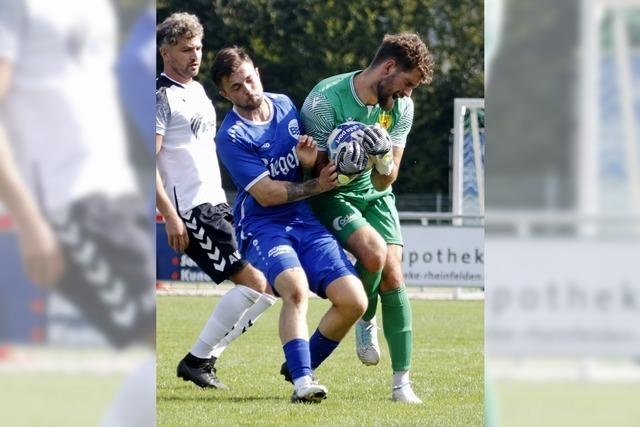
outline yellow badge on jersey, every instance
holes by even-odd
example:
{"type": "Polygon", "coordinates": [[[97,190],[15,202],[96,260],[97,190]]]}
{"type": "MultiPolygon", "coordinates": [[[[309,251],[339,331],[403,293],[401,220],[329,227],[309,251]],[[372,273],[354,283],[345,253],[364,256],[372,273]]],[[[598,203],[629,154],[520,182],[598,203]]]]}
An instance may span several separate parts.
{"type": "Polygon", "coordinates": [[[390,129],[393,123],[393,118],[391,112],[383,111],[381,111],[378,118],[378,123],[383,127],[388,130],[390,129]]]}

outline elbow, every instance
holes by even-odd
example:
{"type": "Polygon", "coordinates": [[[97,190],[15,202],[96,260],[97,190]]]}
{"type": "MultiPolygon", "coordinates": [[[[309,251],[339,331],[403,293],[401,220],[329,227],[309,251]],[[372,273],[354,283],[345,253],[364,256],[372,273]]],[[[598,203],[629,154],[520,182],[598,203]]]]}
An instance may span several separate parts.
{"type": "Polygon", "coordinates": [[[271,192],[265,192],[258,194],[254,194],[254,198],[259,205],[264,208],[267,208],[271,207],[276,206],[282,203],[279,198],[276,192],[269,191],[271,192]]]}
{"type": "Polygon", "coordinates": [[[256,201],[261,207],[266,208],[274,206],[274,204],[270,198],[265,196],[261,196],[263,197],[254,197],[256,201]]]}

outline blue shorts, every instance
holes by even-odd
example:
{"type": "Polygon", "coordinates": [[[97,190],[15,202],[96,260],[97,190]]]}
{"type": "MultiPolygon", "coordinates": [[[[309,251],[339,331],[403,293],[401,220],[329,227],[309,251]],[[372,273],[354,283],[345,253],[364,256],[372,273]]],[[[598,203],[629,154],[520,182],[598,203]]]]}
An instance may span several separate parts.
{"type": "Polygon", "coordinates": [[[306,274],[310,290],[322,298],[327,298],[325,291],[328,285],[338,278],[348,275],[356,275],[355,270],[342,248],[334,237],[318,221],[312,223],[284,225],[280,224],[261,225],[258,232],[253,232],[247,245],[243,245],[245,249],[243,255],[248,261],[265,274],[270,285],[275,292],[275,279],[284,270],[297,267],[303,268],[306,274]]]}

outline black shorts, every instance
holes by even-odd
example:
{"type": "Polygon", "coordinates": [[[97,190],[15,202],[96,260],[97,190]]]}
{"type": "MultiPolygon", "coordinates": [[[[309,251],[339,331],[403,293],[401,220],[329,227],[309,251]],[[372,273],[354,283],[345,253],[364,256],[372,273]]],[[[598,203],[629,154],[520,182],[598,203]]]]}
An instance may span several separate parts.
{"type": "Polygon", "coordinates": [[[51,222],[64,254],[65,262],[65,275],[55,289],[75,305],[87,320],[115,346],[120,348],[135,342],[141,342],[155,334],[155,321],[154,250],[152,228],[148,206],[138,197],[109,198],[103,195],[94,195],[73,203],[70,207],[52,217],[51,222]]]}
{"type": "Polygon", "coordinates": [[[189,244],[185,252],[214,282],[220,283],[227,279],[247,265],[247,261],[242,259],[238,251],[233,225],[233,217],[229,205],[225,203],[216,205],[205,203],[192,209],[187,215],[182,217],[186,225],[189,237],[189,244]]]}

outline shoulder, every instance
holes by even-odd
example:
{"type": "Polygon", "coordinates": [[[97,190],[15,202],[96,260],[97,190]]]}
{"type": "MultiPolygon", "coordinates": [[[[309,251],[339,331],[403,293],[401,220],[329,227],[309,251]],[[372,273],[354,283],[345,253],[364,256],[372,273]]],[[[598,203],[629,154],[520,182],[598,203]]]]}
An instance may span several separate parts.
{"type": "Polygon", "coordinates": [[[405,97],[403,98],[399,98],[397,104],[397,111],[400,116],[403,116],[408,114],[412,114],[414,109],[414,103],[411,97],[405,97]]]}
{"type": "Polygon", "coordinates": [[[333,76],[325,79],[321,81],[313,88],[312,92],[322,93],[329,94],[340,91],[344,86],[348,87],[351,76],[357,72],[354,71],[333,76]]]}
{"type": "Polygon", "coordinates": [[[165,91],[169,88],[173,88],[172,87],[184,89],[184,86],[172,80],[162,73],[161,75],[156,78],[156,90],[158,91],[162,89],[165,91]]]}
{"type": "Polygon", "coordinates": [[[274,105],[283,109],[288,110],[295,107],[292,100],[286,95],[282,94],[278,94],[265,92],[264,94],[272,103],[274,105]]]}

